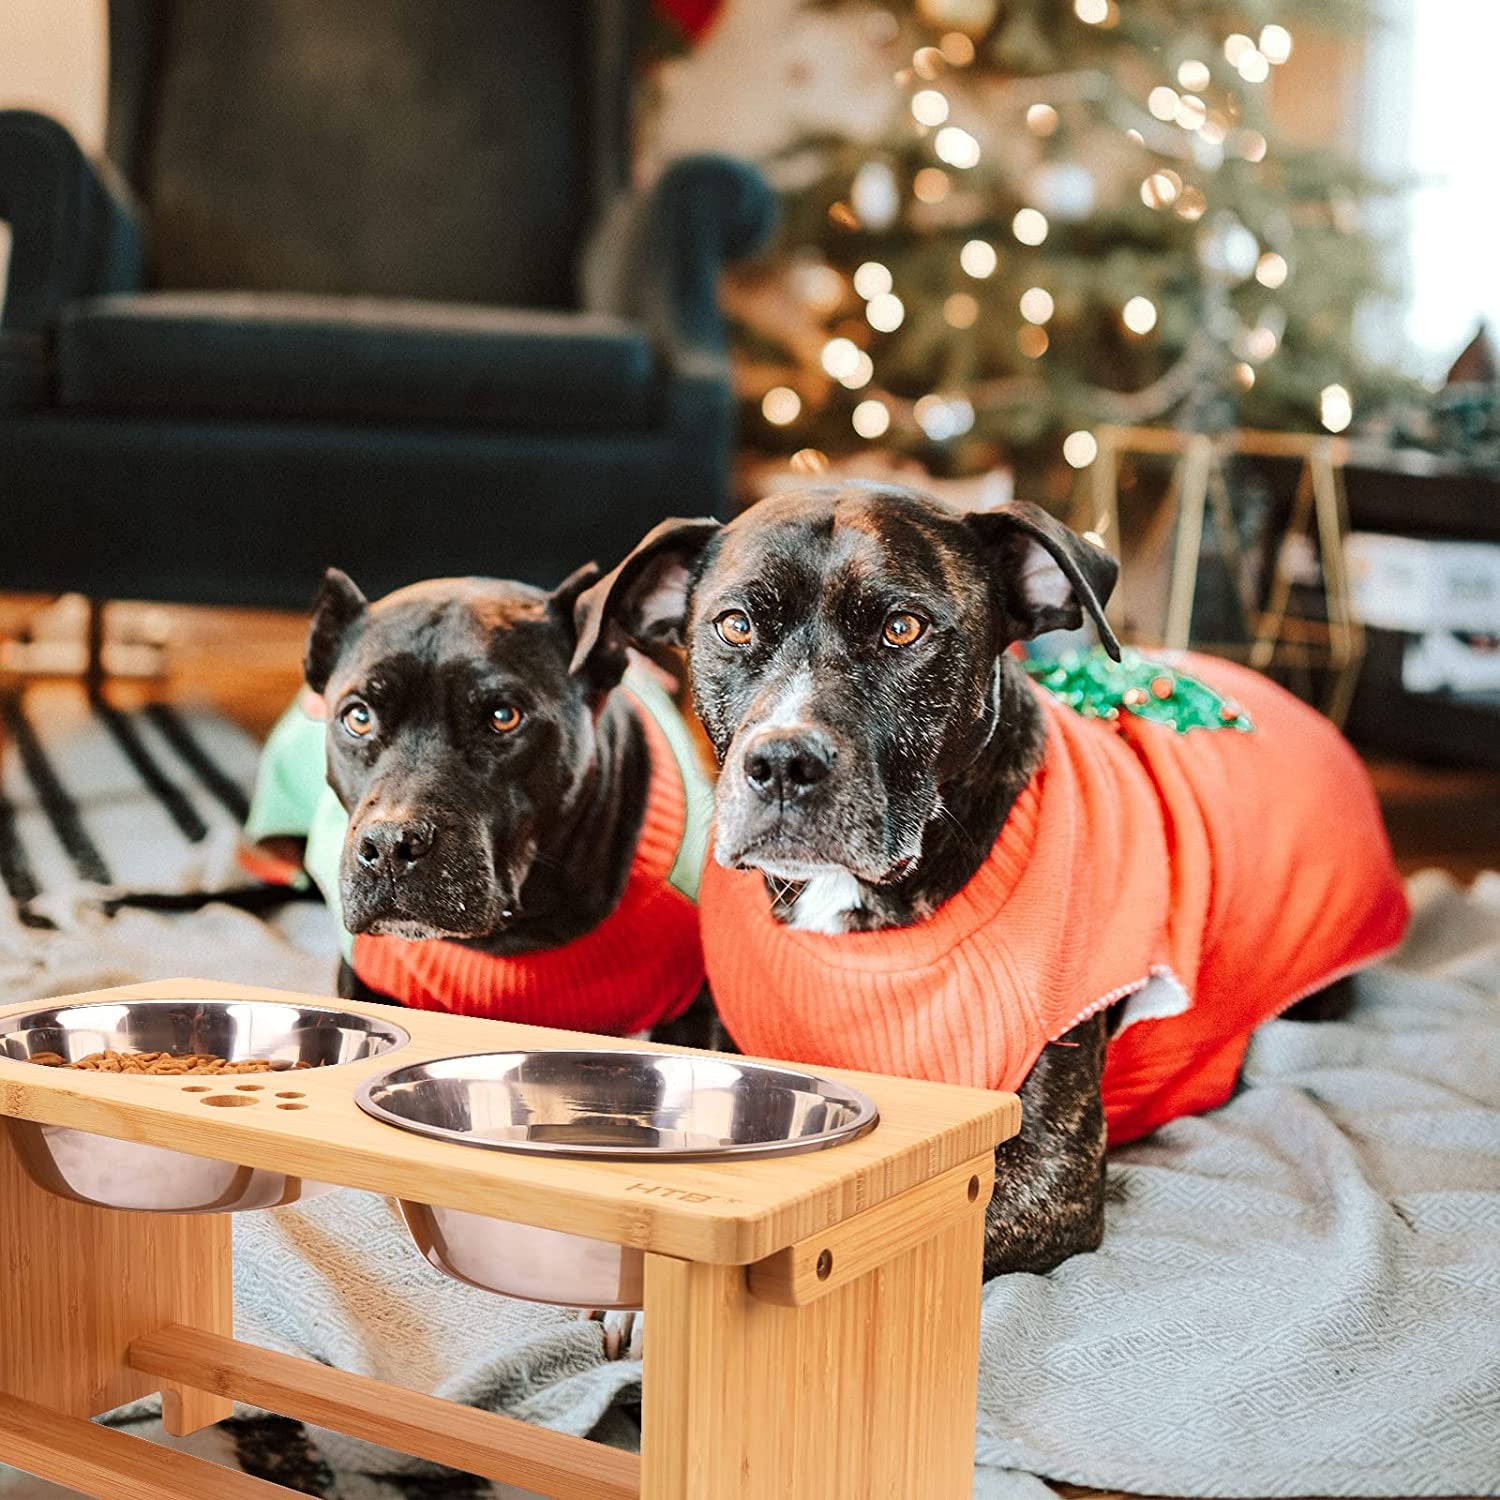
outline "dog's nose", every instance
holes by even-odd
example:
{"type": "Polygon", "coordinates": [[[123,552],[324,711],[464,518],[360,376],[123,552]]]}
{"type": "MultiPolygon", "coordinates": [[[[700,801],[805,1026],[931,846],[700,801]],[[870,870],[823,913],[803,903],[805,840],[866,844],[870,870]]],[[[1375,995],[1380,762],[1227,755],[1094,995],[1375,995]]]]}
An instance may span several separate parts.
{"type": "Polygon", "coordinates": [[[744,776],[756,794],[766,801],[792,802],[804,799],[829,777],[834,757],[833,748],[826,738],[815,731],[789,731],[767,730],[756,736],[747,749],[744,761],[744,776]]]}
{"type": "Polygon", "coordinates": [[[430,825],[388,819],[367,823],[360,834],[356,851],[358,862],[363,869],[374,875],[403,875],[429,854],[434,841],[435,832],[430,825]]]}

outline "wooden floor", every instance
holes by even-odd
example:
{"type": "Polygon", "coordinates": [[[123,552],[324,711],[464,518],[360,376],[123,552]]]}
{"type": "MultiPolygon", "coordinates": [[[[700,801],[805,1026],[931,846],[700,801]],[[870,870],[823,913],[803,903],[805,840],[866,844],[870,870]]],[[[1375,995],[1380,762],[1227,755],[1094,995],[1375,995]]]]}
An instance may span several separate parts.
{"type": "MultiPolygon", "coordinates": [[[[306,624],[304,616],[285,612],[235,609],[185,609],[123,604],[110,608],[110,629],[127,635],[144,633],[166,641],[167,679],[147,686],[114,681],[110,692],[124,702],[145,692],[164,692],[178,700],[206,698],[256,736],[263,736],[298,691],[301,681],[300,661],[306,624]]],[[[1466,880],[1485,868],[1500,868],[1500,772],[1433,768],[1381,760],[1370,766],[1402,871],[1437,865],[1466,880]]],[[[0,597],[0,639],[37,614],[38,601],[0,597]]]]}

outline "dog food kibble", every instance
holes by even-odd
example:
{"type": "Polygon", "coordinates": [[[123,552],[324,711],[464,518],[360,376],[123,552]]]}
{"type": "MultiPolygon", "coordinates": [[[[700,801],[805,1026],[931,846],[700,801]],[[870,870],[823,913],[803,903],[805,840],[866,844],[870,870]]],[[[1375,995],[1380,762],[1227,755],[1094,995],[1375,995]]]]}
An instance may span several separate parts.
{"type": "MultiPolygon", "coordinates": [[[[164,1052],[125,1053],[100,1051],[69,1062],[56,1052],[40,1052],[32,1055],[30,1061],[45,1066],[94,1071],[172,1076],[195,1074],[219,1075],[265,1073],[274,1070],[271,1061],[263,1058],[249,1058],[234,1062],[213,1054],[176,1055],[164,1052]]],[[[291,1070],[303,1070],[313,1067],[309,1062],[299,1061],[291,1065],[291,1070]]]]}

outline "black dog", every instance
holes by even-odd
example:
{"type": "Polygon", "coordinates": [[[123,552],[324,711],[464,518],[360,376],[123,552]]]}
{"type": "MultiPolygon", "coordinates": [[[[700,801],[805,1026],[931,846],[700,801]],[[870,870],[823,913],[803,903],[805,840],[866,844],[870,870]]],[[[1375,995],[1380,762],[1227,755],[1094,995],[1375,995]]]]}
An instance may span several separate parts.
{"type": "Polygon", "coordinates": [[[1367,774],[1329,723],[1262,677],[1220,661],[1130,662],[1098,668],[1109,681],[1092,724],[1030,683],[1011,644],[1092,617],[1108,652],[1120,655],[1102,611],[1118,572],[1115,560],[1032,505],[959,516],[908,490],[849,484],[772,497],[724,528],[706,520],[663,523],[609,576],[579,596],[579,664],[627,639],[686,645],[696,707],[721,763],[714,858],[703,878],[704,943],[720,1009],[743,1046],[813,1060],[1019,1087],[1025,1113],[1021,1135],[1001,1147],[985,1247],[985,1271],[1045,1270],[1100,1241],[1103,1225],[1106,1105],[1126,1136],[1225,1102],[1253,1026],[1396,943],[1406,907],[1367,774]],[[1149,722],[1179,690],[1185,706],[1149,722]],[[1109,1088],[1100,1094],[1111,1029],[1109,1088]]]}
{"type": "MultiPolygon", "coordinates": [[[[503,960],[561,949],[595,930],[616,909],[630,881],[653,775],[652,744],[662,740],[634,695],[615,691],[627,663],[623,651],[593,652],[586,669],[573,672],[575,598],[599,576],[590,564],[549,594],[519,583],[477,578],[436,580],[414,585],[371,605],[346,574],[330,569],[315,610],[305,656],[306,682],[327,704],[327,779],[348,817],[336,882],[345,928],[353,935],[442,941],[503,960]]],[[[351,998],[393,998],[359,973],[362,949],[356,940],[353,968],[345,964],[340,987],[351,998]]],[[[693,994],[702,988],[695,929],[682,966],[698,965],[693,994]]],[[[444,1008],[466,1009],[465,996],[437,996],[444,1008]]],[[[574,1012],[555,1023],[584,1025],[590,1017],[574,1012]]]]}
{"type": "MultiPolygon", "coordinates": [[[[1014,641],[1081,622],[1081,603],[1107,632],[1101,605],[1113,586],[1117,563],[1035,507],[1019,507],[994,521],[937,517],[931,503],[889,492],[873,493],[850,528],[834,526],[834,503],[860,499],[857,490],[823,490],[766,500],[731,529],[703,520],[664,523],[610,576],[580,598],[578,662],[619,650],[619,635],[641,644],[676,642],[688,646],[694,703],[723,768],[716,797],[715,857],[726,866],[752,865],[766,872],[782,920],[822,932],[868,930],[916,923],[965,885],[992,844],[1015,799],[1041,763],[1045,732],[1033,695],[1005,650],[1014,641]],[[752,629],[780,644],[750,671],[739,647],[752,629]],[[905,641],[941,628],[945,651],[906,654],[905,641]],[[874,634],[891,648],[871,661],[853,643],[874,634]]],[[[986,1229],[985,1274],[1045,1270],[1101,1241],[1104,1215],[1105,1133],[1100,1091],[1107,1022],[1102,1012],[1044,1051],[1022,1087],[1023,1130],[997,1152],[998,1178],[986,1229]]]]}

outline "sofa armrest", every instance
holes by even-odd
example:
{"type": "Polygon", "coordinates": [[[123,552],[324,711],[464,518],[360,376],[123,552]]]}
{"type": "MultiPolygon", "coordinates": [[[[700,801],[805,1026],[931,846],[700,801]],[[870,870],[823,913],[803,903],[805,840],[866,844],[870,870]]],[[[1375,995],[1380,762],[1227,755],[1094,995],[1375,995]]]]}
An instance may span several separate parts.
{"type": "Polygon", "coordinates": [[[719,277],[725,264],[759,249],[773,230],[779,210],[775,193],[758,170],[746,162],[718,155],[695,155],[675,160],[649,190],[622,195],[608,210],[594,232],[583,263],[583,303],[588,309],[644,322],[678,373],[722,376],[727,364],[727,341],[718,299],[719,277]]]}
{"type": "Polygon", "coordinates": [[[47,116],[24,110],[4,110],[0,112],[0,218],[9,222],[12,233],[10,268],[0,328],[13,336],[42,335],[52,327],[64,303],[74,297],[137,288],[141,282],[144,238],[127,189],[107,163],[92,163],[66,128],[47,116]]]}

